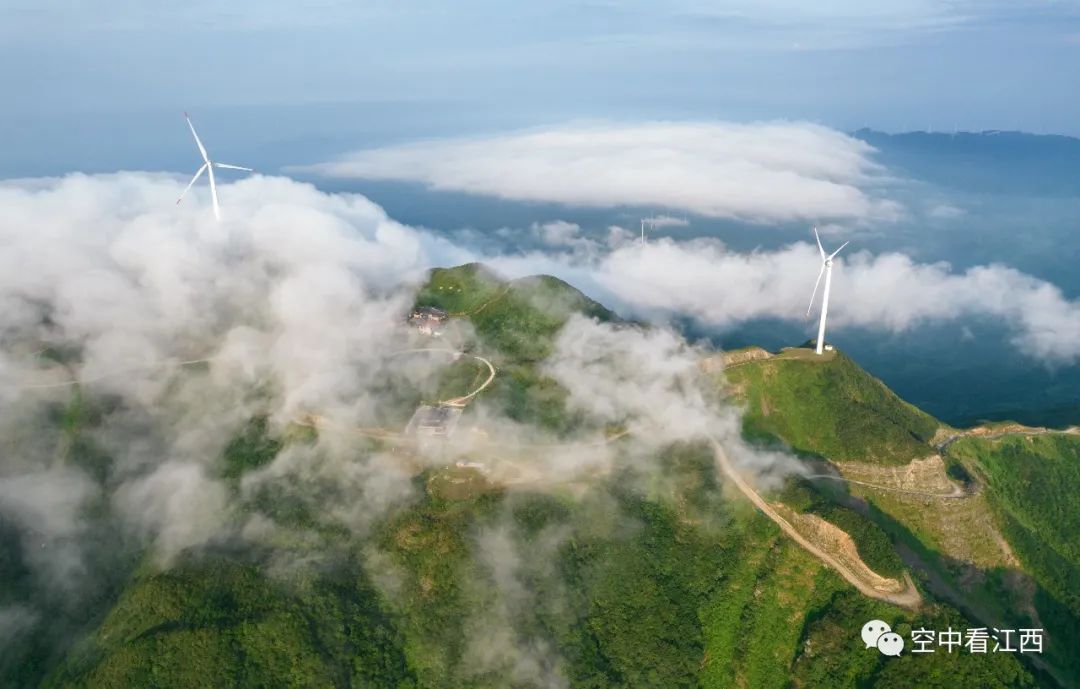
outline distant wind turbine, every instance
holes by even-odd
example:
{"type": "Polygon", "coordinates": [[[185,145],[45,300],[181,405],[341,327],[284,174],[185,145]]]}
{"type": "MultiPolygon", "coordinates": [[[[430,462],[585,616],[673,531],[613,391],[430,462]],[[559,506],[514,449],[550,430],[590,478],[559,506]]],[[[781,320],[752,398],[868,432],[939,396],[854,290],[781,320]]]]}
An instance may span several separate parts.
{"type": "Polygon", "coordinates": [[[644,247],[646,238],[645,233],[645,227],[647,222],[651,230],[655,230],[655,214],[649,218],[641,218],[641,246],[644,247]]]}
{"type": "Polygon", "coordinates": [[[821,355],[824,347],[825,339],[826,322],[830,291],[833,259],[850,242],[844,242],[833,254],[825,255],[816,226],[814,232],[822,262],[822,266],[818,276],[807,312],[807,317],[809,316],[823,273],[825,280],[818,333],[816,344],[816,354],[821,355]]]}
{"type": "Polygon", "coordinates": [[[208,172],[211,192],[213,212],[216,219],[220,221],[220,210],[216,187],[214,172],[214,167],[225,169],[230,169],[253,172],[252,168],[214,162],[209,159],[207,152],[197,134],[188,114],[185,111],[184,116],[192,133],[204,163],[198,170],[176,202],[178,205],[204,171],[208,172]]]}

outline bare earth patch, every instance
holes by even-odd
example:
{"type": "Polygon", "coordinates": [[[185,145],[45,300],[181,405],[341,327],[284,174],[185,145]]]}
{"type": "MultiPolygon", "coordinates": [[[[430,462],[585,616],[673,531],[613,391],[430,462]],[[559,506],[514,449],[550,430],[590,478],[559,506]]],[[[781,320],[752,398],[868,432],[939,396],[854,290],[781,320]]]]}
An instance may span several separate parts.
{"type": "Polygon", "coordinates": [[[887,466],[875,463],[833,462],[845,478],[882,486],[893,489],[924,493],[929,497],[938,496],[958,496],[959,487],[950,480],[946,472],[943,459],[937,454],[925,458],[913,460],[906,465],[897,466],[893,465],[887,466]]]}
{"type": "Polygon", "coordinates": [[[994,520],[982,494],[963,494],[961,489],[948,478],[942,458],[938,454],[900,466],[887,466],[865,463],[834,463],[846,479],[862,482],[849,484],[851,493],[870,500],[881,510],[920,536],[927,544],[959,562],[983,569],[1018,566],[1018,562],[1005,541],[994,525],[994,520]]]}
{"type": "Polygon", "coordinates": [[[869,586],[882,593],[899,593],[905,590],[905,584],[899,580],[881,576],[872,570],[859,556],[855,543],[847,532],[816,515],[805,513],[796,513],[780,503],[774,503],[773,507],[792,523],[798,531],[823,550],[834,557],[869,586]]]}

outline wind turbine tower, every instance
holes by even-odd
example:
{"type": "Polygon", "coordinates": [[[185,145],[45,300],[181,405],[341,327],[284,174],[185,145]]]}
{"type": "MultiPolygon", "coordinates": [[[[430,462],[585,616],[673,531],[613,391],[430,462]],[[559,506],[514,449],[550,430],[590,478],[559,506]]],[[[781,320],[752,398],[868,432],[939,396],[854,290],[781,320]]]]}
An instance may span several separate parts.
{"type": "Polygon", "coordinates": [[[831,254],[825,255],[816,226],[814,232],[822,263],[807,312],[807,316],[809,316],[823,273],[825,278],[819,326],[816,344],[816,354],[820,356],[823,352],[825,341],[826,321],[829,301],[833,260],[849,242],[845,242],[838,249],[831,254]]]}
{"type": "Polygon", "coordinates": [[[645,233],[645,227],[647,222],[651,230],[655,230],[655,216],[651,216],[650,218],[641,218],[641,246],[644,247],[646,238],[645,233]]]}
{"type": "Polygon", "coordinates": [[[195,174],[176,202],[178,205],[205,170],[208,174],[211,191],[212,205],[215,218],[220,221],[220,208],[216,188],[214,168],[230,169],[253,172],[252,168],[214,162],[209,159],[207,152],[197,134],[188,115],[185,111],[184,116],[192,133],[204,163],[195,174]]]}

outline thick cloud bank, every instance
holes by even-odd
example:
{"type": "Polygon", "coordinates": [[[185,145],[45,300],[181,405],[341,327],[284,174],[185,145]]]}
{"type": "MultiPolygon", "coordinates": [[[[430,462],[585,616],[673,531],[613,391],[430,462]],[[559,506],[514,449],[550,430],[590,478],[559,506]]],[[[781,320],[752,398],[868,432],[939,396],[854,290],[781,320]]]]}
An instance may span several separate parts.
{"type": "MultiPolygon", "coordinates": [[[[164,175],[126,174],[0,184],[0,406],[0,434],[7,440],[0,461],[0,513],[36,535],[57,576],[78,573],[79,516],[91,501],[106,500],[132,540],[153,543],[161,560],[238,529],[218,462],[226,446],[256,416],[266,417],[275,431],[311,413],[340,417],[342,423],[376,425],[386,397],[379,387],[386,371],[401,368],[391,358],[410,343],[401,315],[411,306],[411,288],[430,264],[465,260],[467,255],[434,238],[395,223],[365,198],[326,195],[288,180],[257,177],[221,188],[226,217],[219,225],[209,216],[204,193],[188,208],[175,209],[177,181],[164,175]],[[109,461],[62,461],[76,450],[57,432],[54,409],[72,409],[73,399],[99,418],[89,440],[109,461]],[[80,381],[82,392],[76,398],[72,380],[80,381]]],[[[330,480],[347,483],[364,469],[348,462],[350,449],[327,444],[283,454],[262,472],[268,482],[288,473],[309,484],[330,480]]],[[[406,478],[391,471],[356,486],[355,498],[369,492],[378,499],[325,505],[330,512],[338,508],[359,528],[410,489],[406,478]]],[[[258,490],[259,474],[245,490],[258,490]]]]}
{"type": "MultiPolygon", "coordinates": [[[[559,226],[560,252],[488,257],[484,259],[507,274],[553,273],[621,308],[648,316],[689,315],[721,328],[764,316],[799,321],[804,319],[820,263],[816,245],[800,242],[772,251],[741,253],[730,251],[719,240],[701,239],[679,242],[666,238],[650,241],[642,249],[631,231],[613,231],[603,243],[586,239],[570,223],[549,223],[540,227],[559,226]]],[[[1050,363],[1067,364],[1080,360],[1080,303],[1069,299],[1054,285],[1003,265],[991,264],[958,271],[945,262],[923,265],[900,253],[873,254],[855,251],[836,260],[829,315],[833,328],[853,325],[899,333],[927,322],[947,322],[973,317],[992,317],[1004,325],[1013,343],[1024,355],[1050,363]]],[[[817,305],[809,317],[816,321],[817,305]]]]}
{"type": "MultiPolygon", "coordinates": [[[[959,273],[945,263],[915,264],[908,256],[893,253],[876,255],[857,252],[836,262],[830,308],[830,321],[836,325],[855,325],[899,331],[918,326],[922,322],[984,315],[998,319],[1012,330],[1014,344],[1030,357],[1059,362],[1080,360],[1080,303],[1067,300],[1056,286],[1001,265],[978,266],[959,273]]],[[[604,260],[599,281],[632,303],[669,311],[693,314],[719,326],[760,316],[803,319],[820,263],[815,246],[799,243],[774,252],[744,255],[726,251],[718,243],[704,241],[681,245],[668,241],[647,245],[645,254],[628,248],[614,252],[604,260]]]]}
{"type": "Polygon", "coordinates": [[[838,220],[847,221],[890,220],[902,212],[898,203],[879,197],[874,188],[883,171],[872,159],[872,146],[837,131],[808,123],[762,123],[758,124],[660,122],[634,125],[577,125],[476,138],[416,143],[359,152],[309,169],[327,176],[424,182],[434,188],[529,201],[545,201],[591,206],[660,206],[712,217],[735,218],[757,222],[838,220]]]}

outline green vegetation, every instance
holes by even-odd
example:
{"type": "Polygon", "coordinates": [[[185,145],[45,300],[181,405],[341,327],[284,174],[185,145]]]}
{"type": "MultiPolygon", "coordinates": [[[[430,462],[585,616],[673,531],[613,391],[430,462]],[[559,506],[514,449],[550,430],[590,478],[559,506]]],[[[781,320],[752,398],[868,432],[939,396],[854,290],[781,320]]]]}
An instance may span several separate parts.
{"type": "Polygon", "coordinates": [[[680,522],[671,508],[625,494],[619,502],[624,514],[642,525],[633,538],[622,539],[604,535],[581,535],[564,554],[561,562],[567,580],[573,584],[571,596],[587,613],[573,628],[570,678],[575,686],[604,687],[636,686],[695,687],[704,651],[704,637],[697,613],[700,604],[715,586],[714,574],[730,563],[722,538],[680,522]]]}
{"type": "Polygon", "coordinates": [[[487,378],[489,374],[488,366],[470,357],[462,357],[455,361],[447,362],[445,366],[438,374],[434,394],[424,401],[429,404],[433,404],[465,395],[478,388],[487,378]]]}
{"type": "Polygon", "coordinates": [[[455,316],[467,318],[472,324],[485,347],[498,352],[501,360],[513,362],[537,362],[551,353],[553,337],[572,314],[578,313],[605,321],[615,319],[614,314],[563,281],[550,276],[536,276],[507,282],[502,280],[480,264],[467,264],[454,268],[433,270],[428,282],[421,288],[416,301],[416,306],[433,306],[444,310],[455,316]]]}
{"type": "Polygon", "coordinates": [[[492,385],[478,402],[477,407],[492,405],[507,417],[515,421],[559,434],[565,435],[580,427],[580,418],[566,412],[567,391],[552,378],[539,374],[534,367],[520,364],[505,364],[499,367],[499,374],[492,385]]]}
{"type": "MultiPolygon", "coordinates": [[[[868,518],[830,501],[789,488],[780,499],[794,508],[819,514],[851,535],[863,560],[873,569],[888,577],[901,569],[891,539],[916,553],[931,579],[943,582],[952,597],[987,619],[1019,626],[1032,623],[1029,613],[1034,605],[1039,621],[1055,639],[1080,639],[1080,572],[1077,541],[1080,470],[1078,439],[1065,436],[1011,436],[998,440],[965,438],[950,445],[945,460],[946,475],[975,489],[981,483],[988,487],[968,500],[926,503],[918,498],[852,487],[869,502],[868,518]],[[1008,565],[1001,535],[1036,583],[1027,585],[1008,565]]],[[[748,403],[744,429],[749,437],[771,442],[780,441],[805,454],[834,460],[899,465],[936,452],[931,442],[939,423],[901,400],[840,353],[820,359],[807,356],[803,350],[789,350],[774,358],[737,365],[725,372],[734,391],[748,403]]],[[[1080,677],[1080,661],[1071,653],[1050,643],[1043,658],[1067,682],[1080,677]]]]}
{"type": "Polygon", "coordinates": [[[798,350],[790,350],[779,356],[733,367],[725,373],[733,388],[748,403],[743,425],[748,437],[766,440],[780,440],[799,452],[836,461],[872,461],[887,464],[900,464],[934,453],[929,443],[940,424],[936,420],[900,399],[879,380],[871,376],[840,352],[820,360],[797,356],[798,350]]]}
{"type": "MultiPolygon", "coordinates": [[[[673,447],[659,459],[664,474],[650,477],[628,467],[578,497],[502,492],[471,470],[441,470],[421,477],[422,498],[392,515],[365,539],[341,531],[335,545],[323,546],[316,565],[302,552],[193,552],[164,572],[146,567],[137,574],[93,634],[45,683],[57,687],[330,687],[468,688],[536,685],[550,672],[563,677],[571,687],[788,687],[792,681],[814,687],[896,687],[915,676],[919,686],[1030,687],[1033,681],[1014,656],[887,659],[860,646],[857,631],[869,617],[882,617],[901,630],[914,623],[967,623],[951,610],[915,615],[865,599],[781,534],[773,523],[741,501],[716,499],[723,487],[705,447],[673,447]],[[493,562],[504,564],[514,584],[493,572],[493,562]],[[536,665],[518,665],[525,655],[536,665]]],[[[247,431],[238,442],[246,457],[266,440],[247,431]]]]}
{"type": "Polygon", "coordinates": [[[1080,437],[1061,434],[1032,436],[1016,434],[996,439],[964,438],[950,445],[949,454],[986,483],[988,498],[1003,532],[1023,566],[1038,584],[1034,604],[1052,642],[1049,650],[1054,660],[1067,667],[1073,678],[1080,678],[1080,658],[1065,648],[1069,641],[1080,638],[1080,541],[1076,538],[1080,530],[1080,437]]]}
{"type": "MultiPolygon", "coordinates": [[[[946,655],[888,658],[862,647],[857,632],[868,618],[884,618],[904,635],[911,626],[981,626],[940,604],[914,614],[864,598],[787,537],[724,482],[707,447],[691,444],[668,447],[647,458],[619,444],[612,474],[556,492],[507,491],[476,470],[451,466],[428,469],[414,478],[415,497],[362,528],[349,528],[319,501],[339,485],[308,486],[290,474],[241,492],[241,477],[270,463],[290,443],[313,443],[312,428],[277,430],[258,415],[227,446],[213,468],[232,485],[237,527],[252,517],[273,533],[271,549],[228,537],[181,555],[165,569],[153,564],[152,554],[102,548],[90,571],[110,574],[75,613],[54,602],[33,579],[18,529],[0,520],[0,604],[32,601],[64,622],[2,649],[0,685],[24,687],[357,687],[413,689],[530,687],[561,683],[586,689],[707,687],[1032,687],[1035,681],[1016,655],[946,655]]],[[[791,356],[732,368],[727,376],[748,400],[747,433],[786,442],[802,452],[829,457],[895,463],[926,454],[937,422],[905,404],[840,354],[820,362],[791,356]]],[[[435,271],[417,300],[469,319],[478,335],[476,347],[500,367],[495,385],[480,398],[522,424],[568,434],[581,423],[565,410],[566,391],[538,371],[559,329],[574,311],[608,321],[614,315],[553,277],[503,282],[478,265],[435,271]]],[[[894,576],[902,567],[882,529],[807,484],[791,482],[782,498],[797,509],[814,512],[852,534],[863,560],[882,575],[894,576]]],[[[1066,527],[1075,515],[1057,508],[1023,507],[1034,488],[1002,478],[1003,511],[1032,542],[1016,546],[1025,563],[1044,551],[1071,563],[1066,527]]],[[[102,404],[77,397],[55,418],[64,458],[105,482],[111,461],[90,441],[102,404]]],[[[447,368],[430,390],[400,392],[386,418],[395,418],[421,399],[462,394],[484,371],[465,360],[447,368]]],[[[1073,613],[1046,560],[1038,610],[1051,630],[1073,613]]],[[[957,460],[977,481],[990,473],[975,455],[957,460]]],[[[108,524],[112,507],[106,499],[94,507],[94,518],[108,524]]],[[[1073,481],[1069,468],[1028,481],[1073,481]]],[[[358,468],[375,441],[355,439],[358,468]]],[[[389,373],[384,386],[393,393],[402,381],[389,373]]]]}
{"type": "Polygon", "coordinates": [[[406,647],[409,660],[419,679],[419,686],[436,687],[452,687],[464,679],[463,659],[468,638],[466,624],[472,611],[483,606],[483,589],[469,585],[481,575],[469,556],[470,533],[475,527],[478,518],[492,510],[498,498],[497,494],[477,492],[460,501],[451,499],[442,491],[427,494],[427,500],[395,515],[379,532],[379,550],[390,553],[402,580],[397,594],[396,607],[408,632],[406,647]]]}
{"type": "MultiPolygon", "coordinates": [[[[536,364],[552,353],[554,337],[572,314],[577,313],[603,321],[618,320],[613,313],[561,280],[548,276],[537,276],[506,282],[480,264],[467,264],[456,268],[435,269],[417,296],[416,305],[438,307],[459,318],[467,319],[476,332],[483,354],[492,360],[500,372],[494,383],[477,402],[478,406],[492,405],[510,419],[561,434],[567,434],[579,428],[580,421],[565,411],[566,391],[553,380],[539,373],[536,364]]],[[[440,388],[440,393],[459,383],[464,383],[461,376],[455,376],[440,388]]]]}
{"type": "Polygon", "coordinates": [[[799,512],[812,513],[840,528],[852,537],[860,557],[873,571],[885,577],[898,578],[903,574],[905,568],[888,535],[874,522],[855,511],[837,503],[805,479],[789,478],[782,493],[777,498],[786,505],[799,512]]]}
{"type": "Polygon", "coordinates": [[[245,563],[234,555],[206,555],[181,563],[164,572],[136,578],[91,639],[46,685],[66,687],[336,687],[341,686],[414,687],[405,662],[400,636],[381,607],[377,594],[363,577],[358,561],[346,558],[311,578],[305,574],[282,579],[270,579],[256,563],[245,563]]]}
{"type": "MultiPolygon", "coordinates": [[[[951,457],[967,460],[991,487],[995,503],[1025,529],[1065,560],[1080,568],[1080,542],[1076,537],[1080,530],[1080,437],[1060,434],[1035,436],[1014,435],[992,440],[970,437],[959,440],[948,447],[951,457]]],[[[1080,585],[1072,588],[1080,613],[1080,585]]]]}
{"type": "Polygon", "coordinates": [[[811,612],[819,596],[839,585],[815,559],[782,536],[772,522],[756,515],[747,525],[744,537],[717,585],[699,612],[708,643],[701,671],[701,685],[709,689],[736,686],[787,687],[790,679],[790,668],[800,652],[799,639],[804,617],[811,612]]]}
{"type": "Polygon", "coordinates": [[[246,471],[259,468],[273,460],[283,446],[282,441],[269,435],[268,422],[266,416],[259,416],[252,419],[242,433],[231,441],[224,451],[222,475],[228,478],[237,478],[246,471]]]}
{"type": "Polygon", "coordinates": [[[539,276],[516,280],[508,284],[507,289],[503,295],[469,317],[484,343],[514,361],[539,361],[551,353],[553,340],[557,332],[572,314],[577,313],[604,321],[613,319],[614,315],[604,307],[589,299],[565,282],[551,276],[539,276]]]}
{"type": "Polygon", "coordinates": [[[867,599],[847,589],[837,592],[812,615],[803,629],[801,643],[803,652],[794,664],[793,681],[797,687],[874,687],[880,689],[906,689],[913,687],[936,689],[952,689],[962,687],[997,689],[1038,686],[1031,674],[1018,663],[1015,654],[995,653],[982,654],[937,652],[929,654],[905,654],[897,658],[886,658],[873,649],[866,649],[858,635],[851,633],[853,620],[882,619],[905,639],[909,639],[912,626],[937,630],[966,628],[973,625],[953,609],[937,605],[913,617],[885,604],[867,599]]]}
{"type": "Polygon", "coordinates": [[[480,263],[472,263],[452,268],[437,268],[432,270],[426,284],[422,286],[416,298],[416,305],[439,308],[454,315],[467,315],[498,296],[506,287],[505,282],[480,263]]]}

